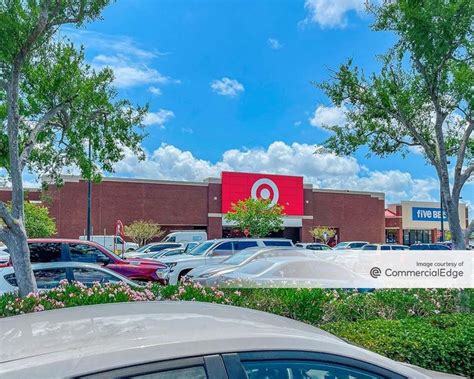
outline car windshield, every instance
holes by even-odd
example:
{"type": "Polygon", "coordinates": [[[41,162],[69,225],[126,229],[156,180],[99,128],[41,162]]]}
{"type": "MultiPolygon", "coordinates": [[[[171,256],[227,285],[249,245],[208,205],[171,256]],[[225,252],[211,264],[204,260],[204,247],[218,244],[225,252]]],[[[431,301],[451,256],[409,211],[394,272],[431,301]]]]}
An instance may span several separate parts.
{"type": "Polygon", "coordinates": [[[199,256],[204,254],[204,253],[215,243],[211,241],[209,242],[205,242],[195,248],[191,251],[189,253],[190,255],[199,256]]]}
{"type": "Polygon", "coordinates": [[[135,250],[136,253],[141,253],[146,251],[150,246],[148,243],[147,245],[145,245],[135,250]]]}

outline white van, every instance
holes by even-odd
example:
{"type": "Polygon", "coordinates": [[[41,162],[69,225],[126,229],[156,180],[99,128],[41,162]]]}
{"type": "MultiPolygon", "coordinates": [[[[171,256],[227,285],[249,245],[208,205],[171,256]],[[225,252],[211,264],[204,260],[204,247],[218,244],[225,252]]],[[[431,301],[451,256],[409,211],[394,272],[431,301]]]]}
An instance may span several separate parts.
{"type": "Polygon", "coordinates": [[[190,230],[186,231],[175,231],[170,233],[163,238],[162,242],[177,242],[175,243],[184,242],[202,242],[207,240],[207,232],[200,230],[190,230]]]}
{"type": "MultiPolygon", "coordinates": [[[[116,253],[121,253],[124,245],[124,252],[128,252],[136,250],[139,246],[138,244],[131,242],[127,242],[123,240],[120,236],[108,235],[91,235],[91,241],[95,242],[103,246],[112,251],[113,251],[114,247],[114,237],[115,239],[115,245],[116,253]]],[[[82,240],[87,240],[87,236],[80,236],[79,239],[82,240]]]]}

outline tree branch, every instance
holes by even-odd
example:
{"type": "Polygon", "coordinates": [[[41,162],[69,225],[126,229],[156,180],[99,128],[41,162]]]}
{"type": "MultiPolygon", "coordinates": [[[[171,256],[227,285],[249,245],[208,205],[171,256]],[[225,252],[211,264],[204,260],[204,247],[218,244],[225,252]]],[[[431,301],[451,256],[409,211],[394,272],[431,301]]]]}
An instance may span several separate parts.
{"type": "Polygon", "coordinates": [[[15,225],[16,224],[14,219],[3,201],[0,201],[0,217],[5,223],[8,228],[12,229],[15,225]]]}
{"type": "Polygon", "coordinates": [[[51,109],[39,120],[34,128],[31,132],[26,143],[25,147],[22,152],[20,156],[20,163],[21,169],[23,169],[33,149],[37,139],[38,135],[44,128],[52,118],[53,118],[62,110],[66,107],[67,103],[63,103],[56,106],[51,109]]]}
{"type": "Polygon", "coordinates": [[[469,119],[469,123],[462,137],[457,156],[457,160],[456,162],[454,174],[455,174],[455,181],[457,176],[461,175],[461,172],[464,161],[465,154],[470,137],[474,129],[474,121],[469,119]]]}

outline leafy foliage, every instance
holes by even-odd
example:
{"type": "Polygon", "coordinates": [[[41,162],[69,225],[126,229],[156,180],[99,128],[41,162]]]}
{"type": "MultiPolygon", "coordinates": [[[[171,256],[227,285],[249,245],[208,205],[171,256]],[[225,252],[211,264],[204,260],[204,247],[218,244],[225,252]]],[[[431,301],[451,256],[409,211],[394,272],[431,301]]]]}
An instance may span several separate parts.
{"type": "Polygon", "coordinates": [[[474,170],[474,139],[472,135],[474,128],[474,93],[472,85],[474,81],[474,4],[471,0],[433,1],[421,1],[402,0],[398,1],[386,1],[381,5],[369,5],[369,10],[375,16],[374,31],[393,32],[399,38],[388,53],[380,57],[382,66],[379,72],[367,75],[349,59],[346,63],[342,64],[329,81],[318,84],[325,92],[335,105],[345,109],[346,125],[322,125],[334,133],[325,143],[325,147],[340,154],[350,155],[365,144],[371,153],[383,157],[395,153],[408,154],[413,147],[422,152],[430,164],[435,168],[441,183],[442,194],[447,211],[454,244],[462,249],[464,244],[459,219],[458,208],[460,192],[466,181],[470,179],[474,170]],[[454,163],[454,172],[451,189],[448,170],[448,159],[454,163]]]}
{"type": "Polygon", "coordinates": [[[22,175],[25,169],[40,176],[46,175],[60,185],[63,168],[78,168],[83,177],[99,180],[103,171],[113,171],[113,164],[123,158],[126,151],[134,153],[142,158],[141,142],[145,135],[141,121],[149,109],[134,105],[128,100],[120,99],[113,85],[113,72],[109,69],[96,70],[86,63],[82,47],[77,49],[68,40],[56,35],[61,26],[67,24],[77,27],[99,18],[102,10],[110,0],[91,0],[37,1],[5,0],[0,2],[0,33],[2,40],[0,47],[0,173],[6,172],[12,184],[12,198],[10,211],[0,200],[0,218],[4,221],[0,228],[0,240],[6,243],[12,256],[20,292],[25,295],[35,289],[35,280],[31,270],[26,240],[23,183],[22,175]],[[90,148],[93,152],[91,160],[87,155],[90,148]]]}
{"type": "Polygon", "coordinates": [[[24,205],[25,217],[25,227],[28,238],[45,238],[53,236],[56,232],[56,225],[55,221],[49,214],[49,209],[46,207],[41,205],[37,205],[27,201],[24,205]]]}
{"type": "Polygon", "coordinates": [[[474,368],[472,360],[474,353],[474,316],[470,314],[451,314],[425,318],[409,318],[398,320],[377,320],[353,322],[342,322],[324,325],[323,329],[361,346],[395,360],[405,362],[432,370],[464,375],[471,378],[474,374],[474,368]]]}
{"type": "Polygon", "coordinates": [[[243,231],[247,230],[252,237],[264,237],[268,235],[272,232],[276,232],[283,229],[283,217],[284,211],[283,207],[277,204],[271,206],[271,200],[257,199],[249,198],[245,200],[240,200],[236,203],[233,203],[231,211],[225,216],[227,221],[234,222],[239,229],[243,231]]]}
{"type": "Polygon", "coordinates": [[[309,232],[313,237],[316,241],[321,241],[325,243],[327,243],[331,238],[335,237],[336,233],[336,230],[332,228],[325,226],[317,226],[310,230],[309,232]]]}
{"type": "MultiPolygon", "coordinates": [[[[35,204],[25,200],[24,206],[25,218],[25,227],[28,238],[45,238],[50,237],[55,234],[57,230],[55,221],[49,214],[49,209],[44,206],[35,204]]],[[[11,209],[11,205],[10,203],[6,205],[8,209],[11,209]]]]}
{"type": "Polygon", "coordinates": [[[124,227],[125,231],[125,235],[131,238],[134,242],[139,244],[140,246],[144,245],[154,238],[158,238],[164,235],[165,231],[161,229],[160,225],[151,221],[138,220],[124,227]]]}

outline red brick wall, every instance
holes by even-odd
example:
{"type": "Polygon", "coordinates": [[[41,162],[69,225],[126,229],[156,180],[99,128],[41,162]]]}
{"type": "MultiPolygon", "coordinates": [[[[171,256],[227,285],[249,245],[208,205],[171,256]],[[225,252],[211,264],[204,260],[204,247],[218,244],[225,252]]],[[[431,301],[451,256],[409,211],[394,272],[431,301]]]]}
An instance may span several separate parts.
{"type": "MultiPolygon", "coordinates": [[[[367,194],[362,194],[327,192],[313,192],[312,201],[313,226],[323,225],[339,229],[339,241],[364,240],[374,243],[383,243],[385,238],[385,219],[384,215],[385,207],[384,200],[367,194]]],[[[309,238],[305,235],[306,240],[309,238]]]]}
{"type": "MultiPolygon", "coordinates": [[[[133,182],[122,182],[104,181],[99,184],[92,184],[92,222],[94,234],[103,234],[105,228],[107,234],[113,234],[115,223],[119,219],[126,225],[138,219],[151,220],[160,224],[167,230],[182,229],[189,227],[205,228],[207,224],[207,202],[208,190],[206,186],[164,184],[133,182]]],[[[62,188],[58,189],[52,186],[47,193],[54,199],[51,208],[51,213],[57,219],[58,235],[65,238],[76,238],[84,233],[86,225],[87,199],[87,182],[82,181],[78,182],[67,182],[62,188]]]]}
{"type": "MultiPolygon", "coordinates": [[[[209,238],[218,238],[222,236],[222,219],[218,217],[208,217],[208,213],[221,214],[221,184],[212,182],[207,185],[166,184],[134,181],[106,181],[99,184],[93,184],[92,193],[92,224],[94,234],[113,233],[116,220],[120,219],[125,225],[139,219],[151,220],[160,224],[166,231],[186,228],[207,229],[209,238]]],[[[313,240],[308,231],[314,226],[322,225],[338,228],[340,241],[357,240],[367,240],[371,242],[383,242],[385,237],[384,201],[368,194],[361,194],[329,192],[314,192],[310,189],[304,189],[304,214],[313,218],[304,218],[300,241],[309,242],[313,240]]],[[[86,226],[87,196],[87,181],[67,182],[61,189],[51,186],[47,193],[52,199],[50,206],[51,215],[56,219],[59,237],[74,238],[84,234],[86,226]]],[[[0,200],[10,200],[10,191],[0,191],[0,200]]],[[[39,198],[39,192],[29,194],[31,199],[39,198]]]]}

